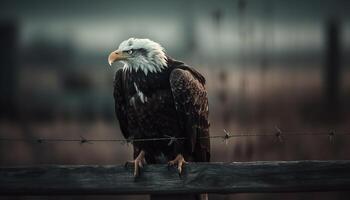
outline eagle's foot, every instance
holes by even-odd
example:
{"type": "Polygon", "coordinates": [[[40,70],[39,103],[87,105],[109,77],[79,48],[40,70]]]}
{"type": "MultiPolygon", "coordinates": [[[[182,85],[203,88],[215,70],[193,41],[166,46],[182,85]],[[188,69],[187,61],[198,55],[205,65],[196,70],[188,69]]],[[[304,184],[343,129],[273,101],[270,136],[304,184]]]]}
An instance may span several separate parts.
{"type": "Polygon", "coordinates": [[[185,164],[189,163],[186,161],[185,160],[183,156],[181,155],[183,154],[178,154],[175,159],[168,162],[168,166],[177,166],[178,171],[180,178],[182,173],[182,168],[184,165],[185,164]]]}
{"type": "Polygon", "coordinates": [[[145,156],[145,152],[142,150],[136,158],[135,160],[131,161],[127,161],[125,164],[126,168],[129,164],[133,164],[134,166],[134,177],[138,177],[140,173],[140,168],[143,168],[143,165],[146,164],[145,156]]]}

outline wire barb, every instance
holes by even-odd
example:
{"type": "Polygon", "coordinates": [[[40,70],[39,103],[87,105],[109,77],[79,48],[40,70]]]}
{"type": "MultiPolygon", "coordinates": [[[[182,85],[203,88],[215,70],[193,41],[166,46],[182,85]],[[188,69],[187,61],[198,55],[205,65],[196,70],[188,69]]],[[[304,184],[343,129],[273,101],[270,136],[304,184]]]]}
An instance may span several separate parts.
{"type": "Polygon", "coordinates": [[[37,138],[39,139],[36,139],[36,142],[40,144],[41,144],[45,141],[41,138],[37,138]]]}
{"type": "Polygon", "coordinates": [[[169,138],[168,146],[170,146],[174,143],[177,143],[177,138],[173,136],[165,135],[166,138],[169,138]]]}
{"type": "Polygon", "coordinates": [[[91,144],[93,143],[85,138],[86,137],[80,136],[81,139],[80,142],[81,145],[85,143],[91,144]]]}
{"type": "Polygon", "coordinates": [[[225,144],[226,146],[228,143],[228,141],[231,137],[230,131],[229,133],[226,129],[223,130],[225,134],[223,137],[223,141],[225,144]]]}
{"type": "Polygon", "coordinates": [[[275,135],[280,143],[283,143],[283,139],[282,132],[276,125],[275,128],[277,132],[276,131],[275,135]]]}
{"type": "Polygon", "coordinates": [[[128,138],[124,140],[120,140],[120,141],[122,145],[126,145],[129,146],[129,144],[133,144],[134,142],[134,138],[135,137],[132,136],[128,137],[128,138]]]}

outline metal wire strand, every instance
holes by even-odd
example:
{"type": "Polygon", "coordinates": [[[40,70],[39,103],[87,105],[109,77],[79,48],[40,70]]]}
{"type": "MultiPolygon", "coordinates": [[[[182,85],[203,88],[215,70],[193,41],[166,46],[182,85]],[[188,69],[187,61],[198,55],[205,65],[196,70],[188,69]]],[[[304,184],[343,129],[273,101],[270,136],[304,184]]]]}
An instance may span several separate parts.
{"type": "MultiPolygon", "coordinates": [[[[175,143],[180,140],[185,140],[188,138],[182,137],[176,137],[170,136],[154,138],[139,138],[117,139],[88,139],[82,136],[78,139],[70,138],[0,138],[0,142],[31,142],[40,144],[45,143],[75,142],[77,142],[80,144],[92,144],[96,142],[118,142],[122,144],[122,145],[137,142],[167,141],[168,141],[168,145],[175,143]]],[[[227,144],[230,138],[245,137],[277,137],[278,141],[283,142],[285,137],[296,136],[321,136],[323,135],[328,136],[330,142],[334,143],[335,136],[342,135],[350,135],[350,131],[342,132],[337,132],[337,134],[335,130],[317,132],[295,131],[283,131],[277,127],[275,127],[276,131],[275,133],[271,132],[265,133],[251,133],[243,131],[236,131],[236,134],[232,134],[224,129],[224,135],[213,135],[205,137],[201,137],[198,139],[220,139],[227,144]]]]}

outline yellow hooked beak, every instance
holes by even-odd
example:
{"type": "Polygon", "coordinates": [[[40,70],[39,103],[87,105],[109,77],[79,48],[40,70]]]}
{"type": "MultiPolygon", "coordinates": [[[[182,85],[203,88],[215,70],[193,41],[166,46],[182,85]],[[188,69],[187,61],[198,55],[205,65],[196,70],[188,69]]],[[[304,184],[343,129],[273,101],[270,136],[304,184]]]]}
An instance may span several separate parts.
{"type": "Polygon", "coordinates": [[[108,62],[110,66],[115,62],[117,61],[126,59],[128,56],[124,53],[120,51],[114,51],[112,52],[111,52],[108,58],[108,62]]]}

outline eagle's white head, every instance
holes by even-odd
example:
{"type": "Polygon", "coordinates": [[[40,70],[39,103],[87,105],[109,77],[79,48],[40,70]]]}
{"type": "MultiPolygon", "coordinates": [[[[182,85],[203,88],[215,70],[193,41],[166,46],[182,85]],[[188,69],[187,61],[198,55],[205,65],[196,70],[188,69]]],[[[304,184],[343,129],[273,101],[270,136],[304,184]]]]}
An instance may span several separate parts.
{"type": "Polygon", "coordinates": [[[141,70],[147,75],[150,71],[152,73],[161,72],[167,65],[167,58],[163,47],[159,44],[149,39],[145,39],[129,38],[120,44],[117,50],[113,51],[108,57],[108,61],[111,66],[113,62],[119,61],[124,64],[123,70],[134,70],[136,71],[141,70]]]}

